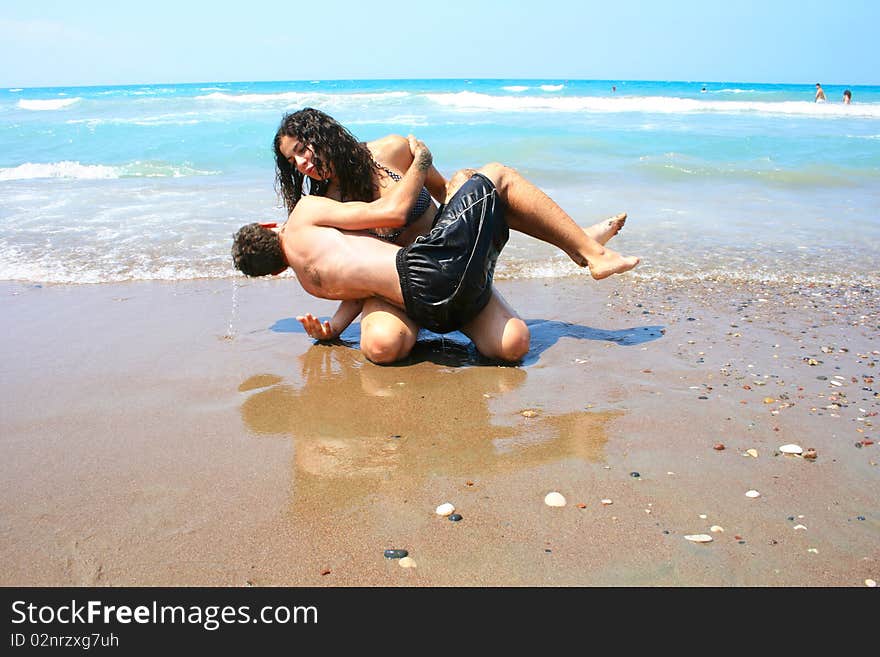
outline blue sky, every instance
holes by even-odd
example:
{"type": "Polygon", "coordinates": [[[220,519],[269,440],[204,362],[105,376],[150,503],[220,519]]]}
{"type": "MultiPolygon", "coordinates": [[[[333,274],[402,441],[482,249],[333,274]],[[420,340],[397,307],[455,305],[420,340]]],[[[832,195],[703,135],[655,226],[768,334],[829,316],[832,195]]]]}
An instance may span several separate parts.
{"type": "Polygon", "coordinates": [[[519,1],[505,0],[371,2],[367,0],[204,2],[145,0],[140,2],[83,0],[1,0],[0,19],[0,86],[13,87],[261,80],[384,78],[470,78],[629,79],[861,84],[880,84],[879,3],[875,0],[670,0],[666,1],[594,0],[519,1]]]}

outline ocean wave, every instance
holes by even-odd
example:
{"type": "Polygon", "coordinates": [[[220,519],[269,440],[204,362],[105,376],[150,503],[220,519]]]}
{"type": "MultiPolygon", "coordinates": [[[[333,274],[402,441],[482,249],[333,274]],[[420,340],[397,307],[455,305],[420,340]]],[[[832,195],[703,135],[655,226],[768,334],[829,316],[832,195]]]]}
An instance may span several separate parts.
{"type": "Polygon", "coordinates": [[[21,88],[12,88],[7,90],[10,91],[8,92],[15,93],[20,92],[24,90],[21,88]]]}
{"type": "MultiPolygon", "coordinates": [[[[782,285],[789,288],[794,285],[873,286],[880,284],[880,276],[873,273],[839,270],[835,271],[807,270],[793,268],[787,271],[780,271],[777,265],[742,267],[735,264],[722,264],[711,268],[686,266],[651,266],[645,263],[625,274],[626,278],[643,282],[688,283],[713,282],[745,285],[752,284],[782,285]]],[[[589,277],[589,270],[574,267],[569,259],[564,257],[555,257],[541,262],[509,259],[498,263],[495,275],[496,281],[544,279],[561,279],[577,277],[589,277]]]]}
{"type": "Polygon", "coordinates": [[[675,154],[668,154],[658,157],[641,157],[637,168],[662,180],[677,181],[709,180],[714,179],[726,181],[736,180],[752,182],[760,182],[792,188],[835,187],[853,187],[866,182],[876,181],[877,169],[858,169],[837,167],[830,165],[819,167],[813,166],[799,169],[761,168],[768,163],[765,157],[752,167],[727,164],[713,165],[697,159],[675,154]]]}
{"type": "Polygon", "coordinates": [[[521,92],[529,89],[530,87],[526,86],[516,85],[506,86],[502,87],[503,90],[513,92],[521,92]]]}
{"type": "Polygon", "coordinates": [[[119,166],[82,164],[76,161],[62,161],[51,163],[25,163],[14,167],[0,168],[0,181],[8,181],[53,178],[89,180],[112,179],[131,177],[171,177],[175,178],[202,175],[214,175],[220,172],[199,170],[187,165],[179,165],[157,162],[144,162],[138,161],[119,166]]]}
{"type": "Polygon", "coordinates": [[[563,89],[565,85],[560,84],[558,85],[541,85],[540,88],[544,91],[548,92],[552,92],[559,91],[563,89]]]}
{"type": "Polygon", "coordinates": [[[556,97],[536,96],[498,96],[482,93],[465,91],[453,93],[430,93],[424,95],[430,102],[461,111],[554,112],[577,112],[620,113],[633,112],[667,114],[716,113],[753,113],[823,117],[880,118],[880,104],[845,105],[841,104],[825,104],[803,101],[786,101],[780,102],[758,101],[705,100],[672,97],[648,96],[595,97],[591,96],[556,97]]]}
{"type": "Polygon", "coordinates": [[[430,125],[427,116],[421,115],[397,115],[385,118],[347,120],[347,125],[401,125],[421,127],[425,127],[430,125]]]}
{"type": "Polygon", "coordinates": [[[37,111],[47,111],[64,109],[73,105],[82,100],[79,96],[74,98],[54,99],[43,100],[21,99],[18,102],[18,107],[22,109],[37,111]]]}
{"type": "Polygon", "coordinates": [[[201,124],[210,113],[200,112],[186,112],[178,114],[169,114],[154,116],[148,116],[132,118],[101,118],[71,119],[65,122],[69,125],[83,124],[93,129],[98,126],[105,125],[134,125],[151,127],[156,126],[187,126],[201,124]]]}
{"type": "Polygon", "coordinates": [[[242,104],[268,104],[281,103],[292,104],[321,103],[333,101],[345,101],[349,100],[359,102],[410,97],[410,92],[401,91],[370,93],[334,94],[290,91],[264,94],[234,94],[219,92],[196,96],[196,100],[242,104]]]}

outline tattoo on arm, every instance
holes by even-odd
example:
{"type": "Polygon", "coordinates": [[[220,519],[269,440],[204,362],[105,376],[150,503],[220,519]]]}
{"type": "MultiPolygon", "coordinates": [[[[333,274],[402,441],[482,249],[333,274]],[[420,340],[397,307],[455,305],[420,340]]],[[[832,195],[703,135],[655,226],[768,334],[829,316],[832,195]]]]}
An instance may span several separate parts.
{"type": "Polygon", "coordinates": [[[419,150],[416,156],[416,160],[415,164],[420,171],[427,171],[431,167],[432,163],[432,155],[430,151],[426,149],[419,149],[419,150]]]}

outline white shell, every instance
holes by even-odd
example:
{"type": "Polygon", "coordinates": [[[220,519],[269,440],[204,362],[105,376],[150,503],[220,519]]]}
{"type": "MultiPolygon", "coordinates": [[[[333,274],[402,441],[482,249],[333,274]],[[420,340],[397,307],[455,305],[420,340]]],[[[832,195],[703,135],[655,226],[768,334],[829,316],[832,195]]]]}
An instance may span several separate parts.
{"type": "Polygon", "coordinates": [[[399,563],[400,567],[407,568],[412,568],[416,567],[416,563],[411,557],[407,556],[400,559],[398,563],[399,563]]]}
{"type": "Polygon", "coordinates": [[[566,505],[566,500],[563,495],[559,493],[554,491],[547,494],[544,499],[545,504],[552,507],[562,507],[566,505]]]}
{"type": "Polygon", "coordinates": [[[754,490],[750,490],[745,493],[745,495],[750,498],[755,498],[760,497],[760,493],[758,491],[754,490]]]}
{"type": "Polygon", "coordinates": [[[721,532],[723,533],[725,531],[722,526],[714,525],[710,527],[710,531],[714,533],[721,532]]]}
{"type": "Polygon", "coordinates": [[[758,458],[758,453],[756,449],[751,448],[746,450],[746,454],[753,457],[754,458],[758,458]]]}
{"type": "Polygon", "coordinates": [[[706,534],[697,534],[695,535],[685,535],[684,538],[689,541],[699,543],[705,543],[712,542],[713,538],[706,534]]]}
{"type": "Polygon", "coordinates": [[[601,504],[606,505],[610,505],[613,503],[611,499],[607,499],[607,498],[601,500],[601,504]]]}
{"type": "Polygon", "coordinates": [[[447,502],[440,505],[436,508],[435,513],[440,516],[448,516],[452,514],[455,510],[455,508],[452,504],[447,502]]]}
{"type": "Polygon", "coordinates": [[[865,586],[869,587],[873,587],[872,588],[877,586],[877,582],[875,580],[868,578],[870,579],[865,579],[864,582],[865,586]]]}
{"type": "Polygon", "coordinates": [[[780,452],[787,454],[803,454],[803,449],[799,445],[793,444],[786,444],[778,448],[780,452]]]}

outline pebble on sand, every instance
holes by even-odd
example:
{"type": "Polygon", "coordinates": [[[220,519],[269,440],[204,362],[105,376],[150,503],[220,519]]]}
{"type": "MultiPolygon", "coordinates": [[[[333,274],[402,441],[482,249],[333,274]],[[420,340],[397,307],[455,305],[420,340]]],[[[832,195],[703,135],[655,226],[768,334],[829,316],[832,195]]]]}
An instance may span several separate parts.
{"type": "Polygon", "coordinates": [[[538,411],[531,409],[527,409],[522,411],[521,410],[521,415],[527,418],[530,418],[535,417],[538,415],[538,411]]]}
{"type": "Polygon", "coordinates": [[[404,568],[412,568],[416,567],[416,563],[411,557],[407,556],[400,559],[399,565],[404,568]]]}
{"type": "Polygon", "coordinates": [[[745,453],[750,456],[754,458],[758,458],[758,451],[753,448],[749,448],[751,449],[747,449],[745,453]]]}
{"type": "Polygon", "coordinates": [[[874,580],[869,578],[864,580],[864,582],[865,586],[870,587],[872,588],[877,586],[877,582],[874,580]]]}
{"type": "Polygon", "coordinates": [[[440,516],[448,516],[455,511],[455,507],[450,503],[446,502],[436,507],[435,513],[440,516]]]}
{"type": "Polygon", "coordinates": [[[788,444],[778,447],[779,451],[785,454],[798,455],[803,454],[803,449],[799,445],[793,444],[788,444]]]}
{"type": "Polygon", "coordinates": [[[696,534],[694,535],[685,535],[684,538],[689,541],[699,543],[706,543],[714,541],[712,537],[706,534],[696,534]]]}
{"type": "Polygon", "coordinates": [[[710,531],[714,533],[722,532],[723,533],[725,531],[724,528],[718,525],[712,525],[714,526],[710,527],[710,531]]]}
{"type": "Polygon", "coordinates": [[[714,449],[718,451],[721,451],[725,449],[725,445],[722,443],[717,443],[714,445],[714,449]]]}
{"type": "Polygon", "coordinates": [[[813,460],[817,459],[817,453],[815,448],[807,448],[803,454],[803,458],[813,460]]]}
{"type": "Polygon", "coordinates": [[[385,558],[392,559],[400,559],[404,557],[408,556],[408,551],[404,549],[385,549],[384,554],[385,558]]]}
{"type": "Polygon", "coordinates": [[[610,505],[613,503],[611,499],[608,499],[606,498],[601,500],[601,504],[604,505],[610,505]]]}
{"type": "Polygon", "coordinates": [[[745,495],[750,498],[755,498],[760,497],[760,493],[758,491],[754,490],[750,490],[745,493],[745,495]]]}
{"type": "Polygon", "coordinates": [[[547,506],[556,507],[562,507],[566,505],[566,501],[565,497],[561,494],[554,491],[549,493],[545,496],[544,501],[547,506]]]}

